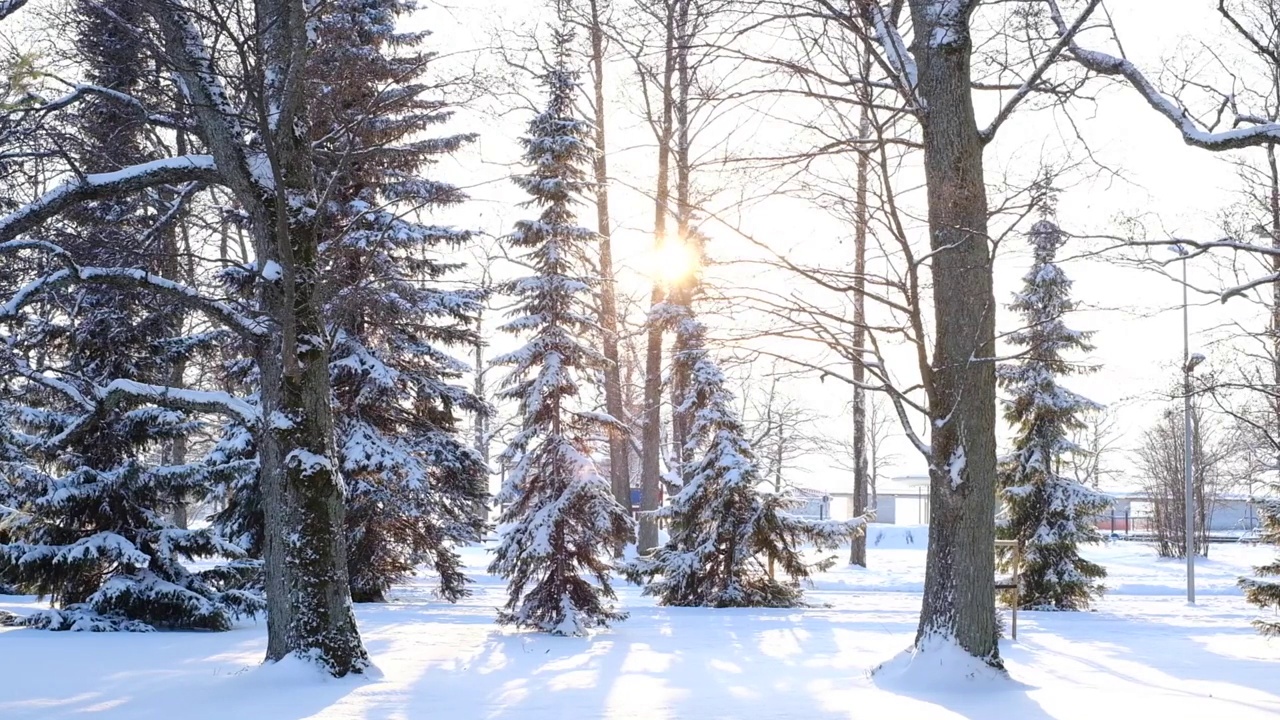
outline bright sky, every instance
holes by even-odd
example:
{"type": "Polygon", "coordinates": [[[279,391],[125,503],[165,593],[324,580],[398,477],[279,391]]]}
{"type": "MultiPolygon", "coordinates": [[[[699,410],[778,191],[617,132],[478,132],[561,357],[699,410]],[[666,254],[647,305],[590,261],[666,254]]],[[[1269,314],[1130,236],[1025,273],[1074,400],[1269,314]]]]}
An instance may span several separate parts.
{"type": "MultiPolygon", "coordinates": [[[[1097,101],[1075,103],[1070,112],[1086,143],[1079,142],[1063,114],[1021,113],[1005,125],[985,158],[990,180],[1003,168],[1026,165],[1042,157],[1083,160],[1090,153],[1094,161],[1060,197],[1059,224],[1074,234],[1121,234],[1115,220],[1122,215],[1140,216],[1150,240],[1176,236],[1207,240],[1217,235],[1216,215],[1237,198],[1241,183],[1225,158],[1185,146],[1175,131],[1127,88],[1097,82],[1090,87],[1097,101]],[[1120,171],[1119,176],[1097,170],[1097,165],[1120,171]]],[[[1125,449],[1135,446],[1141,431],[1165,404],[1158,397],[1175,381],[1182,353],[1181,288],[1153,272],[1122,266],[1112,257],[1070,260],[1063,266],[1075,282],[1075,297],[1084,308],[1069,321],[1077,329],[1095,331],[1097,374],[1070,380],[1071,389],[1118,409],[1125,449]]],[[[654,154],[652,138],[638,124],[632,78],[613,76],[610,167],[617,181],[611,197],[619,225],[614,236],[624,274],[621,282],[641,297],[647,286],[643,273],[651,240],[652,205],[636,187],[649,187],[654,154]]],[[[499,103],[502,113],[481,118],[479,146],[444,166],[448,178],[470,186],[474,199],[451,220],[501,235],[522,212],[513,205],[523,198],[503,179],[519,156],[511,139],[521,133],[530,115],[524,100],[513,97],[499,103]]],[[[1212,3],[1195,0],[1128,0],[1108,4],[1127,55],[1156,79],[1167,57],[1188,57],[1202,42],[1222,49],[1225,35],[1212,3]]],[[[742,216],[743,228],[776,248],[798,248],[836,262],[852,262],[852,247],[839,241],[849,231],[821,212],[779,200],[759,204],[742,216]]],[[[494,0],[468,8],[423,11],[415,20],[436,31],[445,48],[458,51],[487,47],[496,28],[516,26],[538,9],[529,0],[494,0]]],[[[1255,307],[1238,300],[1224,307],[1209,295],[1194,296],[1191,313],[1192,351],[1208,347],[1223,322],[1235,319],[1260,327],[1255,307]]],[[[835,436],[851,426],[846,407],[851,391],[838,383],[792,382],[787,390],[827,419],[822,430],[835,436]]],[[[1006,303],[1032,259],[1021,237],[1004,244],[997,262],[997,301],[1006,303]]],[[[823,458],[813,456],[794,469],[790,480],[804,486],[846,491],[853,481],[823,458]]],[[[731,233],[714,231],[711,252],[723,261],[752,255],[750,246],[731,233]]],[[[923,462],[901,437],[888,449],[901,460],[881,475],[922,474],[923,462]]],[[[1191,285],[1207,288],[1220,287],[1204,260],[1191,268],[1191,285]]],[[[1064,256],[1093,249],[1097,243],[1077,242],[1063,250],[1064,256]]],[[[497,68],[492,52],[460,54],[497,68]]],[[[732,282],[750,284],[751,274],[727,272],[732,282]]],[[[1210,353],[1209,364],[1230,361],[1229,353],[1210,353]]],[[[1099,34],[1084,37],[1085,45],[1099,45],[1107,39],[1099,34]]],[[[1110,462],[1123,471],[1131,462],[1120,454],[1110,462]]],[[[980,122],[990,118],[994,108],[979,106],[980,122]]],[[[1001,319],[1001,330],[1015,328],[1007,312],[1001,319]]]]}

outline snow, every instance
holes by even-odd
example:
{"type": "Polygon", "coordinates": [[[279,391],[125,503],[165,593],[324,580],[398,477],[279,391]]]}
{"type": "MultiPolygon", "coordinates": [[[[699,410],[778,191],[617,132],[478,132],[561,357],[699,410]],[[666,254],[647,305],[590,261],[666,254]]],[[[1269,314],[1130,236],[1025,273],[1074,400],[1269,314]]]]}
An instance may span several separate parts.
{"type": "Polygon", "coordinates": [[[964,482],[964,472],[967,462],[967,456],[963,445],[958,445],[953,452],[947,466],[947,470],[950,484],[953,489],[958,489],[964,482]]]}
{"type": "MultiPolygon", "coordinates": [[[[904,662],[915,631],[920,592],[898,590],[900,579],[922,583],[926,528],[871,525],[868,569],[828,572],[808,598],[830,606],[795,610],[658,608],[631,586],[619,584],[620,604],[632,617],[587,638],[562,638],[498,628],[493,611],[505,598],[504,586],[481,571],[489,559],[483,547],[466,548],[463,556],[477,579],[476,595],[454,606],[432,599],[433,577],[394,590],[389,604],[356,606],[365,641],[382,677],[329,680],[296,660],[261,667],[266,625],[246,621],[227,633],[74,634],[0,628],[6,680],[0,684],[0,716],[6,720],[141,719],[180,716],[186,720],[320,720],[421,718],[543,720],[563,718],[775,718],[933,720],[1012,717],[1021,720],[1093,720],[1105,713],[1175,720],[1257,720],[1280,716],[1280,693],[1274,680],[1280,667],[1280,641],[1263,639],[1248,626],[1256,610],[1226,589],[1252,564],[1271,559],[1274,547],[1218,544],[1198,567],[1203,597],[1194,608],[1183,602],[1181,565],[1156,560],[1153,549],[1134,542],[1086,547],[1085,556],[1108,567],[1113,591],[1088,613],[1021,612],[1018,641],[1000,643],[1010,680],[931,668],[947,647],[904,662]],[[840,587],[829,580],[858,578],[840,587]],[[874,678],[868,670],[886,664],[874,678]]],[[[0,595],[0,609],[27,613],[40,606],[33,599],[0,595]]]]}
{"type": "Polygon", "coordinates": [[[268,260],[264,266],[261,274],[263,278],[269,281],[277,281],[284,277],[283,268],[274,260],[268,260]]]}

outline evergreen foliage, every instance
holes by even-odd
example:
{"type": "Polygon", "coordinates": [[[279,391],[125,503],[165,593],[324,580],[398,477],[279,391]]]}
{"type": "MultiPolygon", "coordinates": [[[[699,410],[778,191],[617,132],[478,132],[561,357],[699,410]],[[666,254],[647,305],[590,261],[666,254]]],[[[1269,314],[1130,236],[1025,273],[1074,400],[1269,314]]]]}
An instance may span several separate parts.
{"type": "MultiPolygon", "coordinates": [[[[654,516],[667,522],[669,540],[651,553],[629,563],[624,572],[631,581],[645,584],[643,591],[665,605],[725,607],[794,607],[804,604],[799,582],[834,563],[835,555],[810,563],[802,556],[807,545],[833,550],[866,525],[861,517],[847,522],[810,520],[787,512],[799,503],[785,495],[761,491],[762,482],[752,448],[733,406],[733,396],[725,386],[725,378],[706,348],[705,328],[691,309],[700,284],[694,278],[687,304],[663,304],[657,320],[674,328],[673,373],[682,372],[687,388],[674,412],[688,430],[683,456],[690,459],[674,474],[681,480],[668,505],[656,511],[654,516]],[[790,579],[779,579],[778,570],[790,579]]],[[[691,240],[701,252],[702,238],[695,234],[691,240]]]]}
{"type": "MultiPolygon", "coordinates": [[[[459,414],[489,412],[486,404],[458,380],[470,368],[448,351],[476,343],[473,321],[484,295],[478,291],[445,287],[450,274],[461,266],[441,261],[442,252],[470,241],[470,232],[424,222],[419,217],[467,199],[455,186],[423,176],[439,161],[475,138],[470,134],[423,138],[451,118],[453,112],[427,80],[434,54],[420,49],[430,33],[397,32],[396,21],[414,7],[404,0],[338,0],[317,17],[317,51],[310,57],[309,74],[314,91],[309,111],[317,158],[317,185],[326,189],[320,253],[323,274],[318,293],[329,333],[336,444],[346,487],[347,564],[353,601],[383,601],[387,590],[425,564],[438,575],[437,593],[451,602],[469,593],[456,547],[479,540],[485,527],[482,513],[487,499],[487,465],[461,433],[459,414]]],[[[221,528],[255,555],[261,552],[262,522],[256,478],[245,474],[229,485],[229,504],[217,518],[221,528]]],[[[242,426],[229,424],[215,453],[231,458],[252,458],[253,440],[242,426]]],[[[242,366],[234,373],[245,383],[253,382],[242,366]]],[[[227,278],[233,287],[248,285],[233,273],[227,278]]]]}
{"type": "Polygon", "coordinates": [[[449,354],[449,348],[470,347],[476,342],[473,319],[480,309],[481,292],[443,286],[458,265],[441,262],[441,251],[470,241],[471,233],[420,221],[416,218],[467,199],[457,187],[425,176],[423,172],[476,137],[472,133],[425,138],[454,114],[427,80],[434,55],[421,49],[428,32],[398,33],[395,22],[415,7],[405,0],[338,0],[320,17],[318,49],[311,59],[316,91],[310,112],[317,145],[326,148],[317,161],[318,186],[328,187],[326,233],[322,243],[324,316],[332,334],[331,376],[335,398],[335,429],[343,474],[348,484],[347,524],[349,576],[355,601],[381,601],[387,589],[425,562],[439,575],[438,593],[451,601],[468,593],[455,546],[480,540],[484,527],[482,510],[487,501],[487,465],[460,431],[459,413],[487,413],[486,404],[458,380],[470,367],[449,354]]]}
{"type": "MultiPolygon", "coordinates": [[[[1087,371],[1063,357],[1069,351],[1089,352],[1089,333],[1069,329],[1062,318],[1076,307],[1070,297],[1071,282],[1055,261],[1057,251],[1066,239],[1060,228],[1044,218],[1033,225],[1028,237],[1036,259],[1024,279],[1024,287],[1009,306],[1022,317],[1026,327],[1007,336],[1010,344],[1026,349],[1018,361],[998,367],[999,385],[1011,396],[1005,405],[1005,417],[1016,430],[1012,456],[1003,461],[998,478],[1000,495],[1005,505],[1004,515],[996,530],[999,538],[1018,540],[1022,553],[1018,600],[1023,608],[1081,610],[1105,590],[1099,582],[1107,574],[1104,568],[1079,556],[1079,544],[1101,541],[1092,518],[1110,505],[1110,499],[1059,472],[1064,457],[1083,451],[1070,440],[1070,432],[1083,427],[1082,414],[1100,407],[1060,385],[1058,378],[1087,371]]],[[[1005,549],[1001,555],[1001,568],[1008,572],[1012,553],[1005,549]]]]}
{"type": "MultiPolygon", "coordinates": [[[[1264,609],[1280,610],[1280,569],[1280,558],[1268,564],[1254,567],[1255,577],[1239,579],[1239,585],[1243,590],[1247,601],[1264,609]]],[[[1261,541],[1273,545],[1280,545],[1280,500],[1272,499],[1261,504],[1260,511],[1262,518],[1262,534],[1261,541]]],[[[1280,621],[1274,618],[1270,619],[1257,618],[1253,622],[1254,627],[1263,635],[1269,637],[1280,636],[1280,621]]]]}
{"type": "MultiPolygon", "coordinates": [[[[0,432],[0,484],[7,486],[0,518],[0,577],[21,591],[50,598],[54,607],[25,618],[22,624],[58,630],[228,629],[235,617],[262,609],[260,597],[229,588],[251,567],[237,561],[244,553],[209,529],[192,531],[176,527],[167,515],[177,505],[206,497],[227,466],[188,461],[170,451],[202,427],[201,419],[188,412],[109,400],[106,388],[119,379],[162,385],[181,384],[186,361],[209,346],[217,336],[185,334],[182,309],[137,290],[99,286],[82,286],[51,292],[11,325],[0,367],[0,421],[10,425],[0,432]],[[185,566],[189,560],[211,557],[229,558],[232,562],[197,572],[185,566]]],[[[170,278],[175,273],[172,224],[180,215],[174,193],[159,192],[88,202],[49,232],[80,263],[144,269],[170,278]]],[[[90,80],[101,87],[145,97],[155,80],[143,40],[120,29],[122,20],[141,20],[137,3],[117,1],[75,5],[81,31],[75,47],[88,64],[90,80]]],[[[98,98],[86,102],[66,132],[85,172],[108,172],[149,159],[148,141],[140,119],[119,102],[98,98]]]]}
{"type": "Polygon", "coordinates": [[[610,584],[611,559],[635,533],[630,513],[614,499],[608,479],[599,475],[588,438],[606,421],[598,414],[578,409],[581,377],[593,377],[604,361],[589,339],[598,332],[589,303],[591,283],[585,275],[586,252],[597,243],[595,233],[577,224],[573,208],[590,188],[583,169],[593,158],[588,125],[574,116],[573,105],[577,76],[568,66],[569,33],[560,30],[555,36],[556,58],[543,79],[549,91],[548,107],[530,122],[528,136],[521,138],[530,172],[513,180],[532,197],[526,206],[542,209],[538,219],[518,222],[508,241],[535,274],[511,282],[503,289],[518,300],[504,331],[527,338],[527,345],[495,359],[493,364],[510,367],[498,397],[519,401],[521,427],[501,457],[512,466],[498,499],[505,508],[499,522],[506,526],[489,571],[509,580],[509,599],[497,621],[561,635],[579,635],[625,617],[607,602],[615,597],[610,584]]]}

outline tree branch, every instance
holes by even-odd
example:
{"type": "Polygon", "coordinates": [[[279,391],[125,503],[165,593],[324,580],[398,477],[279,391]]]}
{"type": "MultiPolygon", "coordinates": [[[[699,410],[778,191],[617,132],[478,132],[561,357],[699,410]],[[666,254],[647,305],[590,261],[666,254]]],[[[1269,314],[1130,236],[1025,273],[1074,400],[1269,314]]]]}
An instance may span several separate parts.
{"type": "Polygon", "coordinates": [[[185,155],[131,166],[115,172],[86,175],[63,183],[35,201],[0,219],[0,244],[36,227],[81,202],[134,192],[159,185],[179,184],[191,182],[220,182],[212,156],[206,155],[185,155]]]}

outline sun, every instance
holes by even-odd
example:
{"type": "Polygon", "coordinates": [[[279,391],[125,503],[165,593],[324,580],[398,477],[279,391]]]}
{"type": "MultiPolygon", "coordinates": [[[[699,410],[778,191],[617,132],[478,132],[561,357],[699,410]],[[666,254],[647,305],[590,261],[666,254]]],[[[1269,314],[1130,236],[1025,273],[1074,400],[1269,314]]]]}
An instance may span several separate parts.
{"type": "Polygon", "coordinates": [[[652,278],[666,285],[676,285],[692,277],[700,269],[701,259],[696,251],[691,245],[679,238],[666,238],[650,255],[651,268],[649,273],[652,278]]]}

